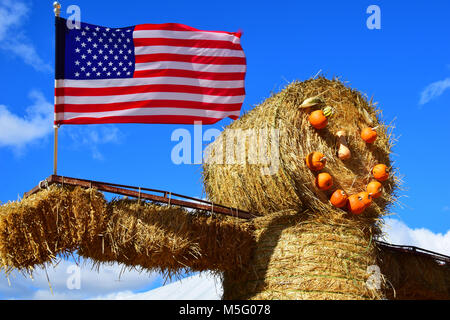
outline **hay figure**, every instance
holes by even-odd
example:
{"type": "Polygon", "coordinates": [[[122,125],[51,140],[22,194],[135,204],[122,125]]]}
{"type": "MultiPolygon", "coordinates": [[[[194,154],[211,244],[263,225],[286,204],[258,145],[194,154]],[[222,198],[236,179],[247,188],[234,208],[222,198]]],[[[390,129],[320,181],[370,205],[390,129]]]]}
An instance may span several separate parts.
{"type": "Polygon", "coordinates": [[[177,207],[139,201],[118,199],[107,202],[98,191],[54,186],[23,200],[0,206],[0,263],[5,270],[17,269],[31,271],[34,266],[52,262],[58,256],[76,252],[97,264],[119,262],[129,267],[161,272],[169,277],[188,270],[200,271],[211,270],[223,276],[224,299],[374,299],[411,297],[408,292],[415,292],[415,297],[450,298],[448,287],[449,270],[435,262],[396,256],[377,247],[373,240],[381,236],[382,217],[397,197],[398,178],[390,158],[393,141],[390,127],[382,123],[380,111],[362,95],[337,79],[329,80],[321,77],[303,82],[294,82],[231,124],[207,149],[208,157],[204,165],[203,176],[205,192],[211,201],[263,215],[250,221],[181,209],[177,207]],[[384,190],[366,204],[361,214],[352,214],[346,207],[338,208],[329,201],[331,194],[338,188],[351,195],[363,192],[372,179],[371,168],[377,164],[384,164],[391,169],[390,177],[381,183],[384,190]],[[309,170],[304,159],[312,152],[319,152],[326,156],[326,165],[319,171],[309,170]],[[332,189],[320,190],[314,182],[318,172],[329,172],[333,181],[332,189]],[[377,139],[368,143],[361,139],[360,132],[367,127],[377,127],[377,139]],[[312,126],[308,114],[320,108],[328,118],[312,126]],[[343,142],[343,130],[351,156],[339,157],[339,149],[343,142]],[[415,281],[409,281],[424,265],[430,271],[415,281]],[[400,272],[400,265],[407,260],[406,266],[416,265],[408,274],[400,272]],[[372,270],[378,265],[382,272],[374,282],[372,270]],[[430,295],[435,282],[440,282],[438,293],[430,295]]]}
{"type": "Polygon", "coordinates": [[[267,299],[371,299],[384,297],[384,286],[368,289],[366,283],[370,276],[366,269],[376,264],[376,249],[372,240],[380,235],[380,219],[389,205],[395,202],[398,179],[394,172],[383,184],[383,192],[361,215],[353,215],[344,208],[340,210],[329,203],[330,194],[338,188],[350,195],[365,191],[367,184],[373,179],[371,169],[380,162],[393,170],[390,155],[393,141],[389,127],[382,123],[379,110],[359,92],[348,87],[337,79],[329,80],[321,77],[303,82],[293,82],[279,93],[272,96],[227,127],[215,141],[208,146],[203,175],[205,191],[211,201],[226,205],[264,214],[267,220],[255,219],[256,238],[255,251],[249,262],[248,276],[245,281],[240,273],[225,272],[224,277],[224,298],[267,299]],[[314,152],[322,153],[326,158],[326,165],[320,171],[313,171],[304,163],[307,156],[314,152]],[[333,114],[325,126],[311,125],[309,115],[320,109],[333,114]],[[319,172],[328,172],[333,180],[333,188],[323,192],[316,186],[315,179],[319,172]],[[341,130],[346,131],[346,142],[352,157],[341,161],[338,154],[341,130]],[[368,144],[360,138],[360,131],[367,127],[377,127],[378,137],[374,143],[368,144]]]}

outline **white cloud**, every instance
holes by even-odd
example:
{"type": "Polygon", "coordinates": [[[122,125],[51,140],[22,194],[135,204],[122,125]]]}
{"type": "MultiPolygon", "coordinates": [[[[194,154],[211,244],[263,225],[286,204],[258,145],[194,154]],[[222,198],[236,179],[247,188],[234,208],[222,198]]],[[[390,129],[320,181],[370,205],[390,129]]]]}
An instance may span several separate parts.
{"type": "MultiPolygon", "coordinates": [[[[32,102],[31,106],[26,107],[23,115],[12,112],[6,105],[0,105],[0,147],[12,147],[16,153],[21,153],[26,145],[33,143],[53,134],[54,108],[53,103],[48,102],[41,91],[33,90],[28,94],[32,102]]],[[[103,156],[98,146],[111,143],[120,143],[123,137],[122,133],[118,128],[113,125],[100,125],[98,126],[63,126],[59,131],[60,137],[68,136],[71,141],[70,146],[75,149],[86,149],[90,151],[94,159],[103,160],[103,156]]]]}
{"type": "Polygon", "coordinates": [[[124,291],[97,297],[94,299],[115,300],[217,300],[221,299],[223,290],[220,277],[208,272],[197,274],[149,291],[140,293],[136,293],[131,291],[124,291]]]}
{"type": "Polygon", "coordinates": [[[0,147],[5,146],[14,147],[19,149],[23,147],[27,144],[47,136],[53,129],[53,104],[49,103],[41,92],[34,90],[28,95],[33,102],[32,105],[26,108],[24,117],[11,112],[6,106],[0,104],[0,147]]]}
{"type": "Polygon", "coordinates": [[[19,1],[5,0],[0,0],[0,41],[7,37],[8,30],[12,27],[17,27],[20,23],[21,19],[22,19],[27,15],[28,11],[27,7],[24,3],[19,1]]]}
{"type": "Polygon", "coordinates": [[[47,272],[50,282],[47,281],[47,276],[45,270],[41,268],[37,269],[33,275],[33,280],[15,272],[10,276],[10,286],[4,273],[0,273],[0,299],[49,299],[53,300],[62,299],[66,300],[77,299],[91,299],[102,296],[112,295],[122,292],[142,291],[158,279],[156,274],[152,273],[142,273],[135,271],[124,271],[122,266],[118,264],[106,265],[100,266],[98,270],[92,268],[89,263],[80,265],[80,288],[71,289],[67,284],[75,273],[70,268],[76,265],[69,261],[61,261],[55,268],[51,267],[47,268],[47,272]],[[52,290],[50,290],[49,283],[50,283],[52,290]]]}
{"type": "Polygon", "coordinates": [[[40,57],[31,41],[28,38],[20,29],[29,12],[28,6],[22,1],[16,0],[0,0],[0,48],[22,59],[27,64],[31,66],[38,71],[50,72],[54,69],[40,57]]]}
{"type": "Polygon", "coordinates": [[[65,126],[61,132],[61,133],[66,134],[71,138],[72,142],[72,147],[76,149],[89,149],[93,158],[97,160],[104,160],[103,154],[99,151],[99,146],[103,144],[113,143],[115,144],[120,143],[123,137],[122,133],[116,126],[108,124],[110,125],[88,126],[65,126]]]}
{"type": "Polygon", "coordinates": [[[20,40],[16,39],[8,41],[2,44],[2,48],[7,50],[14,54],[23,60],[27,64],[31,66],[38,71],[48,72],[52,72],[53,68],[49,64],[44,62],[37,53],[35,48],[32,44],[27,42],[28,40],[22,36],[20,40]]]}
{"type": "Polygon", "coordinates": [[[421,93],[419,104],[422,105],[427,103],[431,100],[438,97],[443,94],[446,90],[450,88],[450,78],[446,78],[446,79],[434,82],[428,85],[421,93]]]}
{"type": "Polygon", "coordinates": [[[400,245],[411,245],[446,255],[450,255],[450,229],[445,234],[439,233],[435,233],[425,228],[420,228],[414,229],[410,228],[402,221],[395,219],[388,218],[384,220],[386,225],[385,229],[387,242],[400,245]]]}

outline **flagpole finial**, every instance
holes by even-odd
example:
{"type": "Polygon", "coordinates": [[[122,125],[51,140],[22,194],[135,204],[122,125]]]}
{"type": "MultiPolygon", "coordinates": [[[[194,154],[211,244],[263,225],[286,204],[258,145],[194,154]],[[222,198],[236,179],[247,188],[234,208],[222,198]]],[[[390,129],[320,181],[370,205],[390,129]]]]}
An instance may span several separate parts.
{"type": "Polygon", "coordinates": [[[54,9],[54,13],[56,17],[59,17],[60,16],[61,4],[57,1],[56,0],[53,4],[54,9]]]}

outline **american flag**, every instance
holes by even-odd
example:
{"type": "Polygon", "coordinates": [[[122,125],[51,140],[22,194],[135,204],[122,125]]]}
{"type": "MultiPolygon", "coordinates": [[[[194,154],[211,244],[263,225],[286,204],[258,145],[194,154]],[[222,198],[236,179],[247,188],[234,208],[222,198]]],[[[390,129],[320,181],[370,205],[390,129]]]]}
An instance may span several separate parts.
{"type": "Polygon", "coordinates": [[[58,18],[56,32],[55,124],[141,123],[158,123],[191,124],[199,120],[204,124],[212,124],[226,117],[238,119],[245,96],[244,82],[246,70],[246,59],[240,43],[240,33],[217,31],[201,31],[185,25],[173,23],[161,24],[145,24],[121,28],[111,28],[82,23],[79,29],[68,27],[64,18],[58,18]]]}

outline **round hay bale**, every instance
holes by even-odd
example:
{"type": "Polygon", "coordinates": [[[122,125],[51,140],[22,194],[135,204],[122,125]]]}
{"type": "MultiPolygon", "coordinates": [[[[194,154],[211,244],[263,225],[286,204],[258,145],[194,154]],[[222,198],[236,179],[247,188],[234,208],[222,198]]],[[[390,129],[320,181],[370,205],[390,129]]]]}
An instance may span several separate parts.
{"type": "Polygon", "coordinates": [[[364,218],[373,218],[381,215],[389,204],[395,201],[395,191],[398,181],[389,156],[393,142],[391,127],[381,121],[381,112],[359,92],[348,87],[338,79],[329,80],[321,77],[301,82],[293,82],[279,93],[272,96],[231,124],[206,148],[206,157],[202,172],[205,191],[210,200],[223,205],[235,207],[261,214],[266,214],[288,209],[301,210],[310,209],[317,213],[342,215],[343,210],[333,208],[328,200],[332,192],[338,188],[346,191],[349,195],[365,191],[366,185],[372,180],[371,169],[375,164],[382,163],[391,168],[391,174],[388,180],[383,182],[384,192],[370,207],[364,214],[364,218]],[[322,172],[327,172],[332,176],[334,185],[329,191],[320,191],[314,183],[317,173],[310,170],[305,163],[306,156],[313,151],[321,152],[327,159],[326,165],[322,172]],[[310,112],[329,105],[336,111],[329,119],[327,127],[319,130],[311,126],[308,120],[310,112]],[[337,132],[345,130],[351,158],[343,161],[338,157],[337,132]],[[361,130],[367,127],[377,127],[378,137],[373,144],[365,143],[360,136],[361,130]],[[302,103],[309,98],[319,96],[324,103],[306,108],[301,108],[302,103]]]}
{"type": "Polygon", "coordinates": [[[247,269],[243,270],[225,271],[223,277],[223,299],[230,300],[242,299],[261,300],[355,300],[378,299],[384,298],[385,284],[382,276],[372,280],[373,274],[370,268],[376,268],[377,262],[376,249],[372,240],[371,234],[363,229],[358,221],[349,222],[343,219],[331,222],[324,218],[318,218],[312,213],[305,212],[299,213],[292,210],[288,210],[255,219],[254,224],[256,228],[255,235],[256,245],[252,256],[248,263],[247,269]]]}

